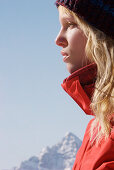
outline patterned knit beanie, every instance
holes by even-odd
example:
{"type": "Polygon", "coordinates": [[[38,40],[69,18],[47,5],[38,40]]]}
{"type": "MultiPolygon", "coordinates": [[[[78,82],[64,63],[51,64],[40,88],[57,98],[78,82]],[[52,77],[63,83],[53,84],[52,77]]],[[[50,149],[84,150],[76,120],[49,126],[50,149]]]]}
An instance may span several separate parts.
{"type": "Polygon", "coordinates": [[[106,34],[107,35],[111,38],[114,39],[114,0],[56,0],[55,4],[57,8],[60,4],[61,5],[69,9],[78,15],[87,22],[91,25],[95,27],[106,34]]]}

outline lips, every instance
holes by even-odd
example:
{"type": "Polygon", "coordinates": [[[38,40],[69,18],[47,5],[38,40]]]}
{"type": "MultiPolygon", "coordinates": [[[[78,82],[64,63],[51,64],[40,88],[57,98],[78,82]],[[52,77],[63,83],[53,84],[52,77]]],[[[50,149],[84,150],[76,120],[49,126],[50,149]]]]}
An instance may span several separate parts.
{"type": "Polygon", "coordinates": [[[61,51],[61,53],[63,57],[63,61],[66,62],[67,62],[67,60],[69,57],[68,53],[67,53],[63,51],[61,51]]]}
{"type": "Polygon", "coordinates": [[[62,56],[68,56],[68,54],[66,52],[62,51],[61,52],[62,56]]]}

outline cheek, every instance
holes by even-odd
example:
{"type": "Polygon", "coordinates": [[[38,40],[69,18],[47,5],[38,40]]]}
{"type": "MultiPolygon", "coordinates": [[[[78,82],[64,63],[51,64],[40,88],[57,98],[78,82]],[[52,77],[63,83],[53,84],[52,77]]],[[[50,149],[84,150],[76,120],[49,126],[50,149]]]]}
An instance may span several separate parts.
{"type": "Polygon", "coordinates": [[[79,31],[81,30],[74,30],[74,32],[73,30],[69,39],[69,43],[73,51],[78,50],[80,50],[81,48],[81,50],[85,48],[86,42],[87,41],[85,36],[79,31]]]}

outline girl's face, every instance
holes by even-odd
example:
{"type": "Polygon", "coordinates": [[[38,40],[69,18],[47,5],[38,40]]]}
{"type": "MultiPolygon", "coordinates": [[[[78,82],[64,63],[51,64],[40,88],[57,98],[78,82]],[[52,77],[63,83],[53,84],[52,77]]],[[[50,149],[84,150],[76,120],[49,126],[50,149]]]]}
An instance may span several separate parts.
{"type": "Polygon", "coordinates": [[[68,73],[72,73],[78,69],[90,63],[89,62],[87,59],[85,52],[85,48],[86,42],[87,40],[85,36],[79,27],[74,20],[73,16],[72,15],[68,15],[64,12],[59,11],[59,19],[61,26],[60,32],[59,32],[58,36],[57,36],[55,41],[57,45],[62,47],[61,53],[63,56],[63,61],[66,63],[67,69],[70,72],[68,73]]]}

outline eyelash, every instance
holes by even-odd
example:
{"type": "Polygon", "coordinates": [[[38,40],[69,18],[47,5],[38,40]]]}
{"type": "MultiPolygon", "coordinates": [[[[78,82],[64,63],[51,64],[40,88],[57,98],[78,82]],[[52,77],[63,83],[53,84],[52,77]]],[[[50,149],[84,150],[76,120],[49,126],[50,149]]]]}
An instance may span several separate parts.
{"type": "Polygon", "coordinates": [[[77,27],[77,24],[69,22],[68,23],[68,27],[74,26],[72,27],[77,27]]]}

